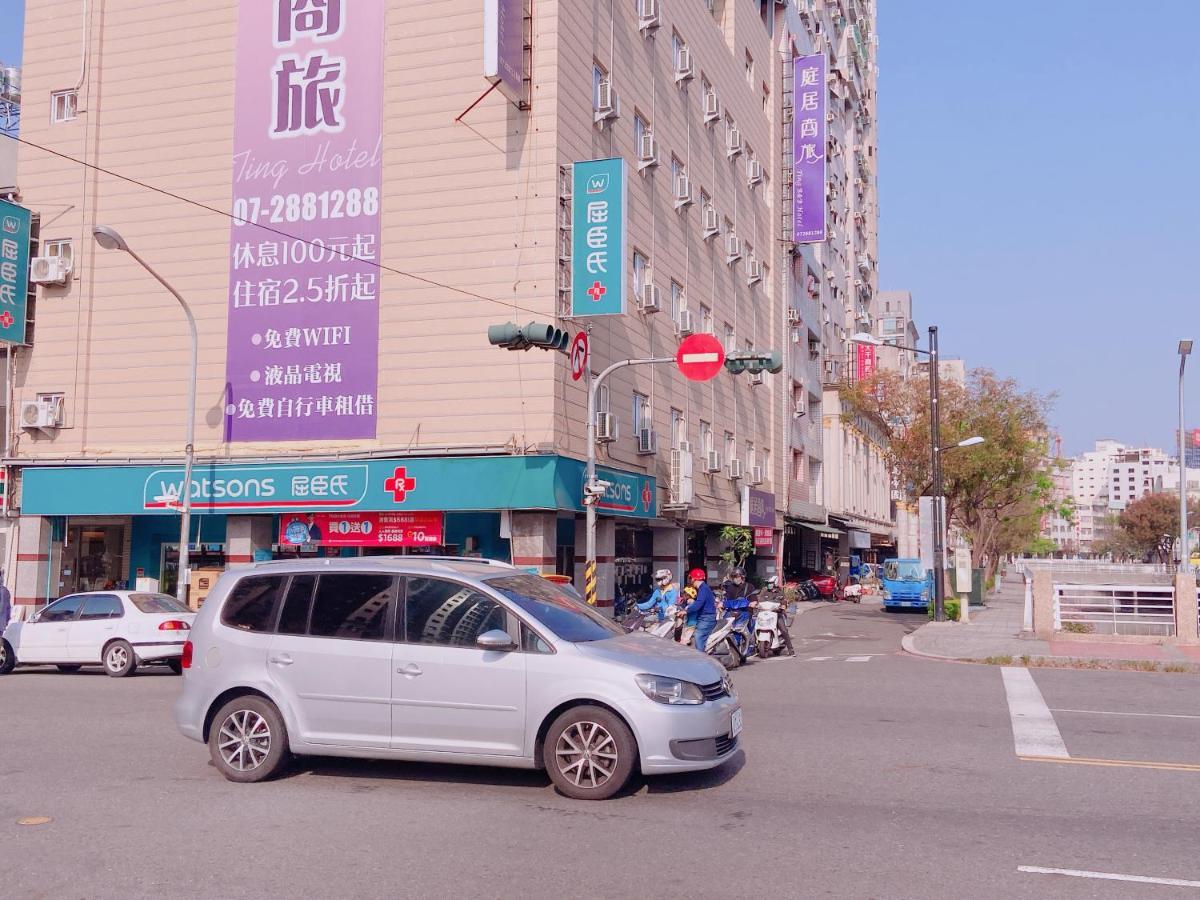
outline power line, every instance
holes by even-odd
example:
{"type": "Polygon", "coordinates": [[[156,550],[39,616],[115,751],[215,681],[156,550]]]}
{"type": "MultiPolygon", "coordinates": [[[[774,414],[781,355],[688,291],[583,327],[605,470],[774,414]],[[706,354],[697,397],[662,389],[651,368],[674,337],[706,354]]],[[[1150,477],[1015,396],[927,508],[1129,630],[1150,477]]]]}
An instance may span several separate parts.
{"type": "Polygon", "coordinates": [[[502,306],[508,310],[525,312],[537,316],[543,316],[546,312],[531,309],[509,302],[443,283],[430,278],[385,265],[375,260],[366,259],[336,248],[315,242],[257,222],[247,222],[230,213],[204,203],[88,162],[17,136],[2,133],[5,137],[48,154],[170,198],[199,208],[231,220],[244,223],[289,240],[298,242],[322,251],[336,253],[345,260],[360,262],[425,284],[454,292],[468,297],[502,306]]]}

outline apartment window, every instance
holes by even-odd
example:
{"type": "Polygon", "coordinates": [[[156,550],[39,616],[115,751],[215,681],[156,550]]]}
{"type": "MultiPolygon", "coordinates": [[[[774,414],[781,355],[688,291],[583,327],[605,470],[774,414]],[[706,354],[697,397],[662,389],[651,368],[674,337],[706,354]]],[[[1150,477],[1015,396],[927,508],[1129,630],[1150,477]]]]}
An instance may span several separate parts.
{"type": "Polygon", "coordinates": [[[679,71],[680,67],[680,59],[681,53],[686,46],[686,44],[677,32],[673,32],[672,37],[672,59],[674,71],[679,71]]]}
{"type": "Polygon", "coordinates": [[[634,119],[635,152],[640,155],[642,144],[642,138],[650,129],[647,122],[640,113],[635,112],[634,119]]]}
{"type": "Polygon", "coordinates": [[[722,234],[726,236],[734,234],[734,226],[731,220],[727,217],[723,219],[722,228],[722,234]]]}
{"type": "Polygon", "coordinates": [[[678,322],[680,310],[683,308],[683,287],[677,282],[672,280],[670,284],[670,290],[671,314],[673,322],[678,322]]]}
{"type": "Polygon", "coordinates": [[[711,454],[714,449],[712,428],[710,423],[702,421],[699,424],[700,449],[706,455],[711,454]]]}
{"type": "Polygon", "coordinates": [[[41,245],[41,255],[60,258],[69,267],[73,265],[73,243],[71,239],[44,240],[41,245]]]}
{"type": "Polygon", "coordinates": [[[762,83],[762,104],[764,112],[770,114],[770,102],[771,102],[769,85],[765,82],[762,83]]]}
{"type": "Polygon", "coordinates": [[[75,89],[60,91],[51,93],[51,117],[52,125],[73,120],[77,117],[78,105],[78,94],[75,89]]]}
{"type": "Polygon", "coordinates": [[[683,412],[673,407],[670,411],[671,422],[670,441],[670,449],[679,449],[686,440],[686,424],[683,412]]]}
{"type": "Polygon", "coordinates": [[[704,333],[715,334],[715,327],[711,308],[701,304],[700,309],[700,331],[704,333]]]}
{"type": "Polygon", "coordinates": [[[728,354],[736,351],[736,338],[733,326],[729,323],[725,323],[724,328],[724,342],[725,352],[728,354]]]}
{"type": "Polygon", "coordinates": [[[746,465],[748,469],[752,469],[758,464],[756,448],[753,442],[747,442],[746,449],[746,465]]]}
{"type": "Polygon", "coordinates": [[[676,156],[672,155],[671,160],[672,186],[672,190],[674,190],[679,181],[680,177],[685,174],[685,168],[683,163],[676,156]]]}
{"type": "Polygon", "coordinates": [[[651,428],[652,424],[650,401],[648,397],[636,392],[633,395],[633,415],[632,419],[635,435],[639,434],[643,430],[651,428]]]}
{"type": "Polygon", "coordinates": [[[732,433],[728,431],[724,433],[724,460],[727,464],[736,458],[736,440],[732,433]]]}
{"type": "Polygon", "coordinates": [[[598,63],[594,63],[593,68],[593,105],[595,110],[599,110],[600,106],[600,100],[601,84],[606,75],[605,71],[598,63]]]}
{"type": "Polygon", "coordinates": [[[634,295],[639,298],[641,297],[643,288],[647,281],[647,271],[649,264],[648,258],[640,252],[635,250],[632,257],[632,278],[634,295]]]}
{"type": "Polygon", "coordinates": [[[753,85],[754,80],[754,60],[748,49],[745,53],[745,76],[748,84],[753,85]]]}
{"type": "Polygon", "coordinates": [[[761,450],[761,463],[763,475],[765,481],[772,481],[771,466],[771,452],[767,449],[761,450]]]}

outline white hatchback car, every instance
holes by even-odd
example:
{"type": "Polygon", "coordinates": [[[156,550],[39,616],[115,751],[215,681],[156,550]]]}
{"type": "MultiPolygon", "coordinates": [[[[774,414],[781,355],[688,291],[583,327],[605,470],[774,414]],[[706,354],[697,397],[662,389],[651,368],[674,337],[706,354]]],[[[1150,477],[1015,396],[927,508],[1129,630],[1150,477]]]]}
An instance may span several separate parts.
{"type": "Polygon", "coordinates": [[[27,621],[10,623],[0,639],[0,675],[9,673],[18,665],[55,665],[63,672],[74,672],[86,665],[102,665],[109,676],[120,677],[132,674],[140,664],[166,664],[177,674],[182,672],[180,658],[196,614],[169,595],[155,593],[120,591],[106,591],[68,595],[45,607],[27,621]]]}

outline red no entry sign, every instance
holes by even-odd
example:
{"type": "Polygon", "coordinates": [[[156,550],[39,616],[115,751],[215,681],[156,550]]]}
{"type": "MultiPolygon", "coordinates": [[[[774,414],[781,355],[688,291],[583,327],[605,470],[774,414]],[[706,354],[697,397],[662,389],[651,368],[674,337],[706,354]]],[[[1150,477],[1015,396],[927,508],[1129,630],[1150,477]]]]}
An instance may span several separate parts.
{"type": "Polygon", "coordinates": [[[572,379],[577,381],[583,376],[588,363],[589,349],[588,338],[586,332],[580,331],[576,335],[572,342],[569,355],[572,379]]]}
{"type": "Polygon", "coordinates": [[[725,360],[725,352],[719,340],[713,335],[705,333],[689,335],[680,343],[676,357],[677,366],[683,375],[690,380],[705,381],[712,379],[721,369],[725,360]]]}

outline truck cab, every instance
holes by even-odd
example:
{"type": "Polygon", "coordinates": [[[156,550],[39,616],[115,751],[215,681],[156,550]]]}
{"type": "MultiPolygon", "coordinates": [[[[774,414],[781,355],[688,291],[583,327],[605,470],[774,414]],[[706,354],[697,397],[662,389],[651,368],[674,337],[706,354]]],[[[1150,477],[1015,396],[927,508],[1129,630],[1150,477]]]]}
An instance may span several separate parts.
{"type": "Polygon", "coordinates": [[[911,608],[916,609],[927,609],[932,595],[932,573],[926,570],[918,558],[896,558],[885,561],[882,567],[881,581],[882,587],[882,601],[885,609],[911,608]]]}

